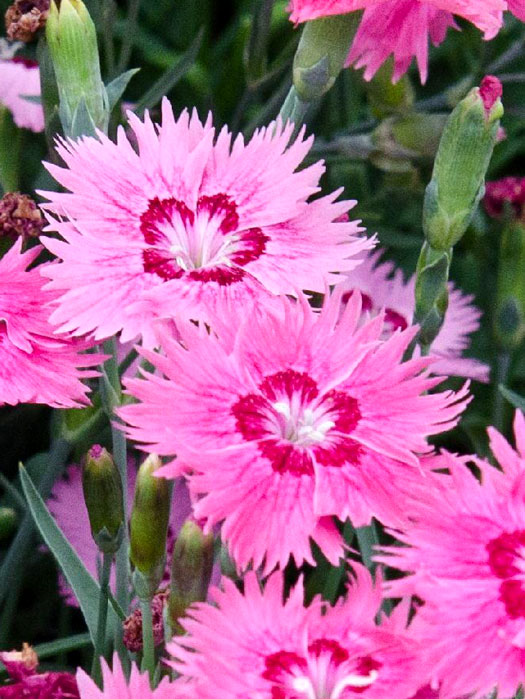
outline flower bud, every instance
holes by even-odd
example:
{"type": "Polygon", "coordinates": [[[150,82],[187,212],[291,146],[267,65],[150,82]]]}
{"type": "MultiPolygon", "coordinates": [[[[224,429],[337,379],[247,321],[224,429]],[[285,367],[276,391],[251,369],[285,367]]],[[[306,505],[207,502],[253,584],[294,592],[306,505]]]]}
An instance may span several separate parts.
{"type": "Polygon", "coordinates": [[[55,72],[60,98],[60,116],[66,136],[77,137],[84,134],[93,135],[96,128],[106,131],[108,120],[107,97],[101,77],[100,65],[95,26],[82,0],[62,0],[58,9],[55,0],[52,0],[46,27],[46,34],[55,72]]]}
{"type": "Polygon", "coordinates": [[[494,330],[495,336],[500,346],[509,351],[518,347],[525,336],[525,222],[519,221],[514,221],[507,224],[501,236],[498,275],[496,307],[494,318],[494,330]]]}
{"type": "Polygon", "coordinates": [[[8,8],[5,14],[5,23],[7,35],[11,40],[17,40],[27,43],[36,39],[38,33],[45,25],[49,10],[50,0],[15,0],[8,8]]]}
{"type": "Polygon", "coordinates": [[[41,213],[35,202],[29,196],[16,192],[7,192],[0,200],[0,237],[7,236],[13,239],[20,237],[25,239],[39,236],[43,228],[45,223],[41,213]]]}
{"type": "Polygon", "coordinates": [[[14,532],[16,528],[17,520],[17,513],[13,508],[9,507],[0,507],[0,542],[10,537],[14,532]]]}
{"type": "Polygon", "coordinates": [[[366,84],[366,88],[368,99],[372,114],[380,120],[393,114],[407,113],[414,103],[414,91],[409,78],[406,74],[400,78],[396,83],[392,83],[392,72],[393,66],[390,58],[378,70],[371,81],[366,84]]]}
{"type": "Polygon", "coordinates": [[[205,600],[211,576],[213,565],[214,542],[212,534],[205,535],[198,523],[189,518],[184,524],[176,541],[173,553],[172,562],[170,592],[168,604],[168,614],[172,633],[182,634],[183,630],[178,620],[185,615],[186,610],[192,603],[205,600]]]}
{"type": "Polygon", "coordinates": [[[135,568],[134,575],[134,583],[137,594],[142,599],[150,599],[154,594],[163,575],[166,555],[166,546],[170,507],[170,488],[167,480],[153,475],[162,466],[161,461],[157,455],[152,454],[144,461],[139,470],[136,481],[134,501],[130,521],[130,559],[135,568]]]}
{"type": "Polygon", "coordinates": [[[435,161],[432,177],[425,194],[423,224],[426,239],[435,250],[447,250],[458,242],[466,230],[484,191],[484,181],[499,129],[499,120],[503,113],[501,100],[501,83],[493,76],[485,76],[480,88],[475,88],[459,103],[450,116],[444,129],[435,161]]]}
{"type": "Polygon", "coordinates": [[[424,352],[427,353],[438,334],[442,326],[448,306],[448,280],[451,258],[451,251],[438,251],[430,247],[428,243],[424,242],[418,262],[416,273],[414,322],[420,325],[418,340],[424,352]]]}
{"type": "Polygon", "coordinates": [[[92,535],[100,551],[107,554],[116,553],[122,541],[124,522],[123,493],[121,480],[119,472],[111,456],[107,450],[98,445],[94,445],[88,452],[83,469],[82,480],[84,497],[89,517],[92,535]]]}
{"type": "Polygon", "coordinates": [[[331,88],[343,67],[360,19],[360,13],[353,12],[343,15],[328,16],[310,21],[305,24],[294,60],[293,69],[293,75],[294,85],[300,99],[307,102],[319,98],[331,88]]]}

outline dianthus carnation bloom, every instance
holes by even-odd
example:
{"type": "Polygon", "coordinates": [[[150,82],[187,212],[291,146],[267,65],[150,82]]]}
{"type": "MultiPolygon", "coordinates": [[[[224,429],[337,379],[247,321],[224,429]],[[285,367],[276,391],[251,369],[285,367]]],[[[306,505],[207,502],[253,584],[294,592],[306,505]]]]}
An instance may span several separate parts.
{"type": "MultiPolygon", "coordinates": [[[[380,250],[368,255],[358,267],[348,275],[341,288],[351,290],[358,289],[361,293],[363,301],[363,309],[372,315],[376,315],[382,308],[385,312],[385,327],[389,335],[398,328],[404,330],[411,324],[415,305],[415,275],[406,282],[401,270],[397,268],[390,262],[379,262],[383,252],[380,250]]],[[[490,368],[477,360],[461,357],[462,353],[469,347],[469,336],[478,329],[481,313],[472,303],[474,296],[462,294],[451,282],[449,288],[449,303],[444,323],[432,346],[431,354],[438,360],[431,367],[434,374],[463,376],[488,383],[490,368]]]]}
{"type": "MultiPolygon", "coordinates": [[[[63,478],[56,481],[48,503],[48,507],[55,518],[59,526],[83,563],[92,576],[97,580],[101,562],[101,555],[91,535],[89,519],[84,499],[82,485],[82,474],[80,466],[72,465],[67,468],[63,478]]],[[[186,518],[191,514],[191,505],[188,491],[183,479],[178,479],[174,487],[168,536],[168,540],[172,547],[174,540],[186,518]]],[[[79,606],[75,595],[65,580],[60,579],[60,592],[64,596],[66,603],[72,606],[79,606]]],[[[131,505],[133,500],[136,471],[134,464],[130,463],[128,467],[128,501],[131,505]]],[[[113,567],[111,583],[113,590],[115,587],[115,571],[113,567]]]]}
{"type": "Polygon", "coordinates": [[[162,355],[145,350],[144,355],[160,372],[126,382],[131,394],[141,401],[118,411],[128,424],[127,434],[156,453],[179,456],[162,470],[163,476],[174,477],[187,470],[192,491],[203,496],[195,505],[195,516],[206,519],[208,527],[223,520],[221,536],[228,542],[234,560],[243,568],[252,560],[256,568],[266,556],[266,572],[293,556],[297,563],[311,559],[309,537],[313,538],[334,563],[340,554],[340,538],[329,516],[350,517],[355,526],[367,525],[373,515],[388,522],[397,517],[403,506],[398,495],[401,486],[420,476],[418,454],[430,450],[425,437],[452,428],[465,405],[465,392],[425,394],[440,381],[419,373],[432,361],[425,357],[403,362],[401,357],[416,331],[413,327],[380,342],[384,319],[380,316],[360,326],[360,294],[353,295],[342,312],[340,292],[327,297],[321,313],[312,309],[302,295],[298,302],[284,298],[239,322],[233,315],[225,319],[218,336],[188,323],[180,326],[181,343],[166,335],[161,336],[162,355]]]}
{"type": "Polygon", "coordinates": [[[117,655],[115,653],[113,663],[113,670],[110,669],[104,659],[102,659],[103,689],[101,690],[89,676],[81,668],[77,672],[77,681],[81,699],[179,699],[183,697],[197,699],[196,695],[186,690],[186,685],[180,682],[169,682],[166,677],[155,690],[151,690],[148,674],[141,674],[135,664],[132,664],[131,674],[128,683],[117,655]]]}
{"type": "Polygon", "coordinates": [[[485,208],[489,216],[496,218],[501,217],[505,211],[505,205],[508,205],[518,218],[525,220],[525,177],[512,177],[486,182],[486,192],[483,200],[485,208]]]}
{"type": "Polygon", "coordinates": [[[416,615],[414,628],[425,647],[434,681],[442,683],[442,697],[489,694],[497,685],[499,697],[513,696],[525,679],[524,655],[525,651],[525,420],[519,411],[515,419],[516,452],[494,428],[489,429],[491,449],[502,470],[497,469],[485,461],[473,459],[481,474],[481,484],[468,467],[466,458],[446,454],[439,467],[448,466],[449,474],[435,474],[410,506],[411,524],[395,534],[407,547],[388,547],[380,560],[412,575],[389,584],[392,595],[415,594],[425,602],[416,615]]]}
{"type": "Polygon", "coordinates": [[[42,249],[39,245],[24,253],[20,252],[23,240],[19,239],[0,261],[0,404],[13,405],[20,402],[47,404],[54,407],[79,407],[87,402],[88,389],[80,379],[97,376],[97,372],[83,369],[100,363],[102,356],[94,354],[80,354],[80,350],[90,347],[92,343],[55,334],[54,327],[49,324],[48,319],[55,296],[54,292],[43,289],[45,281],[39,272],[45,265],[30,270],[26,269],[36,258],[42,249]]]}
{"type": "Polygon", "coordinates": [[[336,221],[352,204],[334,201],[338,193],[308,201],[317,191],[324,168],[321,162],[297,171],[313,140],[300,137],[289,145],[293,127],[273,124],[256,132],[246,145],[241,135],[234,139],[225,127],[217,136],[209,118],[205,125],[185,111],[176,121],[169,102],[164,99],[162,126],[154,126],[147,114],[144,122],[128,114],[138,147],[137,154],[122,129],[115,144],[103,136],[60,143],[57,150],[67,167],[48,166],[49,171],[70,193],[47,192],[47,210],[60,217],[50,225],[64,240],[44,239],[46,246],[62,261],[45,270],[52,281],[49,287],[61,293],[60,306],[51,318],[61,329],[81,334],[93,332],[98,340],[122,331],[122,342],[142,334],[145,344],[153,344],[152,314],[206,319],[230,304],[247,311],[247,304],[275,294],[295,293],[297,289],[324,291],[326,285],[340,280],[334,273],[356,267],[355,254],[372,246],[356,223],[336,221]]]}
{"type": "Polygon", "coordinates": [[[74,676],[64,672],[51,672],[37,673],[38,659],[36,653],[28,644],[24,644],[23,650],[19,652],[15,651],[0,652],[0,660],[5,666],[13,683],[0,687],[0,699],[79,699],[77,684],[74,676]]]}
{"type": "Polygon", "coordinates": [[[8,60],[0,60],[0,106],[3,105],[9,109],[17,126],[37,132],[44,131],[44,115],[42,105],[25,99],[25,97],[40,97],[40,75],[38,65],[30,61],[15,58],[8,60]]]}
{"type": "Polygon", "coordinates": [[[316,597],[307,609],[303,603],[303,586],[301,580],[291,592],[287,600],[283,601],[283,574],[278,570],[268,579],[263,592],[254,572],[246,573],[242,595],[231,580],[223,579],[223,590],[214,589],[212,594],[217,605],[195,604],[182,622],[189,635],[173,641],[167,648],[175,658],[173,664],[177,672],[196,681],[196,695],[201,699],[243,699],[250,697],[261,699],[350,699],[354,697],[403,699],[412,695],[425,680],[416,642],[406,633],[407,606],[399,606],[389,618],[383,618],[381,626],[376,626],[375,619],[381,605],[380,585],[374,586],[369,573],[361,566],[355,565],[356,580],[349,587],[348,597],[331,609],[316,597]]]}
{"type": "Polygon", "coordinates": [[[408,69],[414,56],[417,61],[422,81],[426,81],[428,69],[428,47],[429,39],[436,46],[443,41],[449,27],[456,27],[453,16],[457,15],[473,23],[483,32],[486,39],[491,39],[496,35],[502,25],[502,12],[508,7],[504,0],[317,0],[291,0],[291,19],[295,22],[302,22],[329,15],[343,14],[364,8],[364,13],[348,57],[348,64],[354,64],[356,68],[365,67],[364,79],[370,80],[391,53],[394,58],[394,81],[398,80],[408,69]]]}

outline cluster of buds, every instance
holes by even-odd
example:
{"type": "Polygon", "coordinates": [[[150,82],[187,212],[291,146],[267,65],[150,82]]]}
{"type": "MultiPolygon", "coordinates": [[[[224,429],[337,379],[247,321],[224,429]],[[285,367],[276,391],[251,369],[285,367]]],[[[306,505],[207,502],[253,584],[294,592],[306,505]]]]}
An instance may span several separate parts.
{"type": "Polygon", "coordinates": [[[39,32],[45,25],[49,13],[50,0],[16,0],[13,4],[9,6],[5,14],[5,21],[7,36],[12,40],[18,40],[27,43],[35,40],[39,32]]]}
{"type": "Polygon", "coordinates": [[[486,76],[479,87],[472,89],[453,111],[444,128],[436,157],[431,181],[425,191],[423,226],[426,239],[417,265],[415,322],[420,325],[419,342],[424,352],[428,352],[443,323],[448,304],[448,277],[453,248],[459,241],[465,232],[485,191],[484,179],[498,135],[503,108],[501,101],[502,88],[499,80],[492,76],[486,76]]]}

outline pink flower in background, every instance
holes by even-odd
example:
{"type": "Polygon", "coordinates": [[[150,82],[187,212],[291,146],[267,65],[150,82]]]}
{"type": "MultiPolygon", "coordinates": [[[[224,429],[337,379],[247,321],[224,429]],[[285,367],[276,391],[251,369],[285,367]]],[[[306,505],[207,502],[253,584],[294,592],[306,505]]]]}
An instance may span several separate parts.
{"type": "Polygon", "coordinates": [[[33,62],[22,59],[15,58],[7,60],[0,59],[0,103],[9,109],[17,126],[39,132],[44,130],[44,115],[42,105],[25,99],[25,97],[40,97],[40,75],[38,65],[33,62]]]}
{"type": "Polygon", "coordinates": [[[508,7],[509,11],[513,13],[517,18],[524,22],[525,22],[525,4],[524,0],[508,0],[508,7]]]}
{"type": "MultiPolygon", "coordinates": [[[[363,300],[363,310],[374,316],[383,308],[385,312],[385,326],[388,335],[398,329],[404,330],[411,324],[415,305],[414,287],[415,283],[415,275],[406,282],[402,271],[389,261],[380,261],[383,251],[379,250],[368,255],[354,271],[346,275],[347,279],[341,286],[348,295],[355,289],[361,292],[363,300]]],[[[480,311],[472,304],[474,296],[462,294],[451,282],[449,288],[449,304],[443,325],[433,344],[431,354],[438,360],[432,364],[431,370],[433,374],[462,376],[484,382],[489,382],[490,367],[477,360],[462,357],[462,353],[468,348],[471,334],[479,328],[480,311]]]]}
{"type": "Polygon", "coordinates": [[[151,689],[148,675],[140,673],[137,667],[133,662],[129,681],[127,680],[116,654],[113,660],[113,671],[109,668],[106,662],[102,659],[103,689],[99,689],[93,680],[80,668],[77,672],[77,681],[81,699],[182,699],[198,699],[197,695],[190,691],[183,682],[170,682],[165,677],[156,689],[151,689]]]}
{"type": "Polygon", "coordinates": [[[309,538],[313,538],[331,561],[336,562],[341,552],[339,535],[330,517],[351,518],[355,526],[367,525],[373,515],[386,522],[395,521],[403,509],[398,492],[422,476],[418,455],[430,451],[425,437],[452,428],[466,404],[466,391],[428,394],[439,381],[419,372],[432,361],[426,357],[402,362],[404,351],[416,332],[412,327],[382,342],[383,320],[381,316],[361,325],[360,294],[354,294],[341,314],[341,292],[327,296],[322,312],[314,311],[302,295],[297,303],[285,298],[239,322],[235,317],[224,318],[225,334],[219,337],[189,323],[180,326],[181,343],[163,334],[160,342],[166,356],[147,351],[143,353],[159,372],[126,382],[130,393],[141,402],[123,407],[118,413],[128,423],[127,434],[150,451],[179,457],[163,469],[164,476],[174,477],[188,471],[190,490],[203,496],[194,506],[196,517],[206,519],[208,527],[223,521],[221,534],[239,567],[264,565],[268,573],[277,563],[284,567],[291,554],[297,563],[312,561],[309,538]]]}
{"type": "Polygon", "coordinates": [[[302,22],[329,15],[343,14],[363,9],[364,13],[348,57],[348,64],[353,64],[357,68],[365,68],[364,78],[369,81],[391,54],[394,58],[394,81],[398,80],[408,69],[413,58],[417,60],[422,82],[426,81],[428,70],[428,48],[429,40],[436,46],[444,40],[448,27],[458,28],[454,21],[454,15],[470,21],[483,32],[485,39],[491,39],[496,35],[502,24],[503,11],[508,8],[505,0],[327,0],[320,1],[305,0],[291,0],[290,8],[292,22],[302,22]]]}
{"type": "MultiPolygon", "coordinates": [[[[101,557],[97,547],[91,535],[89,520],[84,501],[82,486],[82,472],[79,466],[72,465],[68,467],[67,471],[64,477],[55,483],[48,505],[59,526],[92,576],[98,580],[101,557]]],[[[178,479],[174,486],[169,531],[169,538],[171,546],[185,519],[191,514],[191,505],[187,488],[183,479],[178,479]]],[[[67,604],[78,607],[77,599],[65,580],[60,579],[60,590],[67,604]]],[[[132,460],[128,467],[128,501],[130,508],[133,500],[136,470],[132,460]]],[[[111,585],[115,590],[115,571],[113,566],[111,585]]]]}
{"type": "Polygon", "coordinates": [[[486,210],[489,216],[496,218],[503,216],[506,203],[519,219],[525,218],[525,177],[506,177],[493,181],[486,182],[486,192],[483,201],[486,210]]]}
{"type": "Polygon", "coordinates": [[[22,239],[18,240],[0,261],[0,404],[41,403],[59,408],[68,407],[79,407],[89,402],[87,398],[88,388],[81,380],[99,375],[89,368],[101,362],[102,356],[95,354],[81,354],[80,351],[92,347],[93,343],[63,335],[57,335],[48,320],[56,295],[51,291],[43,289],[44,280],[40,273],[46,264],[28,271],[28,267],[38,256],[42,248],[38,245],[25,253],[21,253],[22,239]]]}
{"type": "Polygon", "coordinates": [[[410,505],[411,524],[394,534],[406,547],[387,547],[378,559],[389,565],[412,574],[405,578],[389,583],[390,595],[416,594],[424,603],[417,614],[413,627],[424,647],[434,683],[441,682],[441,696],[446,697],[489,694],[497,685],[499,696],[513,696],[525,678],[525,421],[522,414],[517,411],[514,425],[517,448],[516,452],[496,430],[489,428],[491,449],[502,470],[474,457],[473,461],[481,473],[481,484],[467,466],[467,459],[446,454],[438,467],[448,466],[449,475],[439,474],[429,477],[426,490],[421,490],[410,505]]]}
{"type": "Polygon", "coordinates": [[[67,166],[63,168],[48,164],[49,171],[70,193],[48,192],[47,210],[58,218],[49,225],[64,239],[45,238],[44,243],[61,261],[48,267],[46,273],[52,281],[48,287],[61,294],[60,305],[51,318],[62,329],[78,334],[94,332],[97,341],[121,331],[123,343],[141,334],[147,346],[155,344],[152,322],[153,315],[206,319],[231,306],[247,312],[249,305],[276,294],[293,293],[302,288],[324,292],[326,285],[340,280],[336,273],[356,266],[355,256],[374,244],[363,236],[357,223],[335,221],[352,206],[352,202],[335,202],[338,193],[308,201],[319,189],[319,179],[325,169],[321,161],[298,171],[313,139],[290,141],[292,127],[273,124],[256,132],[247,144],[240,135],[233,141],[226,127],[217,135],[209,117],[205,125],[185,111],[176,121],[169,102],[164,99],[162,125],[154,125],[147,114],[144,123],[132,114],[128,115],[138,146],[137,154],[122,129],[115,144],[103,136],[61,143],[57,150],[67,166]]]}
{"type": "Polygon", "coordinates": [[[331,609],[317,596],[308,608],[304,608],[302,580],[292,590],[287,600],[283,602],[283,576],[280,571],[271,575],[262,592],[255,572],[247,572],[242,595],[230,579],[223,579],[223,590],[214,589],[212,594],[217,606],[197,603],[183,622],[189,635],[173,641],[167,648],[175,659],[172,664],[183,677],[192,678],[196,683],[194,696],[204,699],[243,699],[247,697],[261,699],[350,699],[354,697],[403,699],[412,696],[426,678],[419,656],[419,646],[406,632],[407,606],[400,606],[378,626],[374,620],[381,607],[380,585],[375,587],[367,570],[356,564],[355,579],[350,584],[347,597],[331,609]]]}
{"type": "Polygon", "coordinates": [[[12,683],[0,686],[0,699],[79,699],[77,684],[74,676],[64,672],[37,672],[38,658],[32,647],[25,643],[21,652],[11,651],[0,653],[0,660],[5,666],[12,683]]]}

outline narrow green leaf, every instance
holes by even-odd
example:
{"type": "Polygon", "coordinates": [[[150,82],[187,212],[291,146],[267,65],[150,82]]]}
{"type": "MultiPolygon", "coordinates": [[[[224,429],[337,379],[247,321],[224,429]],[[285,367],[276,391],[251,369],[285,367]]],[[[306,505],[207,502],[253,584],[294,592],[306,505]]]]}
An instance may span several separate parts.
{"type": "Polygon", "coordinates": [[[140,69],[136,68],[137,69],[131,69],[123,73],[113,80],[106,86],[106,90],[109,106],[109,110],[111,112],[123,94],[129,82],[134,75],[139,72],[140,69]]]}
{"type": "Polygon", "coordinates": [[[524,412],[525,412],[525,397],[518,394],[506,388],[503,384],[499,384],[499,390],[506,400],[512,405],[516,408],[524,412]]]}
{"type": "Polygon", "coordinates": [[[183,78],[195,62],[201,46],[205,30],[201,28],[189,48],[178,62],[166,71],[160,78],[143,96],[134,110],[137,115],[141,116],[145,110],[154,106],[183,78]]]}
{"type": "MultiPolygon", "coordinates": [[[[85,619],[92,641],[95,639],[97,630],[98,603],[100,591],[98,583],[93,579],[56,523],[34,485],[25,468],[21,464],[20,469],[20,476],[23,490],[27,500],[29,508],[36,524],[46,544],[55,557],[65,577],[76,596],[85,619]]],[[[112,606],[108,610],[108,625],[113,626],[117,620],[112,606]]]]}

